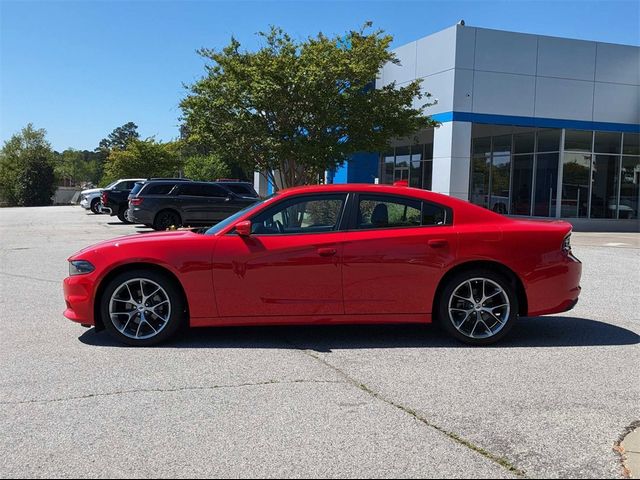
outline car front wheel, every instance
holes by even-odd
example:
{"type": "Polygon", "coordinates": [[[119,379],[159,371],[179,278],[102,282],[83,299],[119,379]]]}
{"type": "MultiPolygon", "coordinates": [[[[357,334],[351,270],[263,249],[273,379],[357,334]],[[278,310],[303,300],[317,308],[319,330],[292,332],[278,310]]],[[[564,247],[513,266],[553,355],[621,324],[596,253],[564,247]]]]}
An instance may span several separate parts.
{"type": "Polygon", "coordinates": [[[134,346],[151,346],[165,341],[177,333],[185,317],[185,303],[180,290],[173,280],[166,275],[152,270],[137,269],[119,274],[108,283],[101,298],[101,311],[103,323],[107,331],[117,340],[123,343],[134,346]]]}
{"type": "Polygon", "coordinates": [[[99,214],[100,212],[100,199],[98,198],[96,198],[92,200],[90,206],[90,210],[95,214],[99,214]]]}
{"type": "Polygon", "coordinates": [[[459,273],[449,280],[442,292],[438,308],[438,318],[442,327],[454,337],[463,342],[475,345],[483,345],[495,342],[502,338],[509,332],[518,316],[518,300],[511,282],[501,275],[489,270],[477,270],[459,273]]]}

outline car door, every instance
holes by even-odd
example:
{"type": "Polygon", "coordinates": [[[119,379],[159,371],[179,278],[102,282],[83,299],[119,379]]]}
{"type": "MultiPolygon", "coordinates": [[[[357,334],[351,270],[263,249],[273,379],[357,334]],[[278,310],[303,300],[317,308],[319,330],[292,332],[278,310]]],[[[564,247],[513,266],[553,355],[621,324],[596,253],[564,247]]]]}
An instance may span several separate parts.
{"type": "Polygon", "coordinates": [[[343,277],[345,314],[413,314],[430,313],[434,292],[443,273],[443,269],[454,261],[457,245],[457,237],[451,223],[451,211],[443,207],[409,197],[390,195],[359,194],[354,201],[354,208],[343,250],[343,277]]]}
{"type": "Polygon", "coordinates": [[[240,236],[233,232],[217,239],[214,254],[214,287],[219,314],[224,317],[244,317],[265,316],[300,317],[316,315],[339,315],[344,313],[341,274],[341,259],[344,235],[342,228],[347,194],[318,194],[291,198],[279,202],[252,218],[252,235],[240,236]]]}

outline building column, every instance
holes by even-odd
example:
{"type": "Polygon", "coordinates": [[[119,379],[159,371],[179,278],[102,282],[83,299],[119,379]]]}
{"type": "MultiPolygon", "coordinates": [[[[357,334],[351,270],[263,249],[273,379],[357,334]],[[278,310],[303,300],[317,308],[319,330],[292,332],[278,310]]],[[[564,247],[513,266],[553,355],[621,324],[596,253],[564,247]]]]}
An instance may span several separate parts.
{"type": "Polygon", "coordinates": [[[269,189],[269,184],[268,179],[266,173],[258,172],[254,172],[254,188],[260,197],[265,197],[270,194],[269,189]]]}
{"type": "Polygon", "coordinates": [[[434,129],[433,158],[432,191],[452,196],[465,200],[469,200],[469,189],[471,161],[470,157],[471,147],[471,129],[472,125],[470,122],[452,121],[443,123],[439,127],[434,129]]]}

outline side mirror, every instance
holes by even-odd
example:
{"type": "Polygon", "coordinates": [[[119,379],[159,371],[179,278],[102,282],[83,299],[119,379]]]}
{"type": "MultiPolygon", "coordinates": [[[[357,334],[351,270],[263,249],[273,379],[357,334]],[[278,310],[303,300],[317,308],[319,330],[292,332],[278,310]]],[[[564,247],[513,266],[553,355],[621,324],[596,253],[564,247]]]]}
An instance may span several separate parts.
{"type": "Polygon", "coordinates": [[[252,224],[250,220],[246,220],[238,223],[235,226],[236,233],[241,236],[250,236],[251,234],[252,224]]]}

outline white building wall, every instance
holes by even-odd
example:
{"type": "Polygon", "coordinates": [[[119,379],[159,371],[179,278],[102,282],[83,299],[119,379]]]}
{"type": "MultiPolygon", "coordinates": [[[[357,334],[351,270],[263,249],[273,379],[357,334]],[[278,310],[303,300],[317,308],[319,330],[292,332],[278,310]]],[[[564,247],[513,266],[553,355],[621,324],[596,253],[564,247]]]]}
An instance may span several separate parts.
{"type": "Polygon", "coordinates": [[[470,156],[471,144],[471,122],[445,122],[434,131],[432,191],[467,200],[469,195],[470,156]]]}

